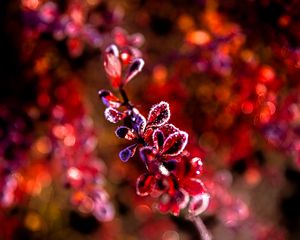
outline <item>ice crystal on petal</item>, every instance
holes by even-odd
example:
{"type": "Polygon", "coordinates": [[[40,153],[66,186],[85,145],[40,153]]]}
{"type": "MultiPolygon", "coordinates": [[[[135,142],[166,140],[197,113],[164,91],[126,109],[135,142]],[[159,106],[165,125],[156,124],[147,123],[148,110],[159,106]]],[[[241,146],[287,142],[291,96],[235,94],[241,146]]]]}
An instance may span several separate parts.
{"type": "Polygon", "coordinates": [[[188,139],[188,135],[186,132],[180,131],[181,132],[174,133],[169,136],[168,137],[165,141],[163,146],[162,151],[163,154],[171,156],[175,156],[181,153],[184,149],[187,144],[188,139]]]}
{"type": "Polygon", "coordinates": [[[156,127],[161,126],[166,123],[167,123],[170,118],[170,112],[169,105],[167,102],[163,102],[163,101],[158,104],[154,105],[150,111],[148,117],[148,126],[152,126],[156,127]]]}
{"type": "Polygon", "coordinates": [[[172,134],[173,133],[175,133],[181,131],[172,124],[166,124],[162,125],[160,128],[159,126],[159,130],[163,132],[164,136],[166,137],[172,134]]]}
{"type": "Polygon", "coordinates": [[[169,176],[170,173],[166,167],[162,164],[160,164],[158,168],[160,173],[161,173],[162,175],[169,176]]]}
{"type": "Polygon", "coordinates": [[[105,117],[109,122],[116,123],[123,119],[124,118],[124,114],[121,112],[120,112],[113,108],[109,107],[110,108],[106,108],[104,112],[105,117]]]}

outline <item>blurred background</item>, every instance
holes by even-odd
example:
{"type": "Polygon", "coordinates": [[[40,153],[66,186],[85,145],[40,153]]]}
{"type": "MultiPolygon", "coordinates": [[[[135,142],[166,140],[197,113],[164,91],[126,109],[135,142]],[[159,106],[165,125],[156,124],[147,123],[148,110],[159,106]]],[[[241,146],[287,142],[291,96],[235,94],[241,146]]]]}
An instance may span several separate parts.
{"type": "Polygon", "coordinates": [[[163,0],[64,0],[60,1],[32,0],[11,1],[3,0],[1,4],[0,22],[1,26],[0,51],[1,55],[0,74],[0,240],[52,239],[151,240],[200,240],[196,227],[182,216],[176,217],[158,212],[155,198],[137,196],[135,190],[136,179],[145,169],[138,156],[125,164],[119,160],[118,154],[128,143],[117,138],[114,133],[115,127],[104,119],[104,107],[98,97],[98,89],[112,89],[103,69],[103,50],[113,42],[126,52],[141,55],[145,61],[144,72],[125,87],[131,100],[145,116],[153,104],[163,101],[170,102],[172,123],[190,134],[188,150],[203,159],[205,169],[202,178],[211,197],[210,205],[201,217],[215,240],[267,240],[300,239],[300,74],[300,2],[296,0],[227,0],[163,0]]]}

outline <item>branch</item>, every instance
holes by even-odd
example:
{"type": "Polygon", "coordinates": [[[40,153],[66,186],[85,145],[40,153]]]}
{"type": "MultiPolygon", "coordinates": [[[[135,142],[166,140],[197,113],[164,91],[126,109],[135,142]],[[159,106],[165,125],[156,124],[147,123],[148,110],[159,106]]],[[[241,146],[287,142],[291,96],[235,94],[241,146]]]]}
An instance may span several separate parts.
{"type": "Polygon", "coordinates": [[[212,236],[211,235],[204,224],[201,218],[199,217],[201,216],[190,216],[188,219],[194,223],[200,235],[202,240],[212,240],[212,236]]]}

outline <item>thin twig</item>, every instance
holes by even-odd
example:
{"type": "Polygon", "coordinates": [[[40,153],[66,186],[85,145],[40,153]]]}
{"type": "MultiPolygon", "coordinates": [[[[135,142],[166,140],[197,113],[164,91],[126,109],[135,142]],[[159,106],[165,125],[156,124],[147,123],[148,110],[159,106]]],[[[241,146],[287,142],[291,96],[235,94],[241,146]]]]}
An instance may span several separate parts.
{"type": "Polygon", "coordinates": [[[189,219],[191,221],[194,223],[200,235],[202,240],[212,240],[212,236],[211,235],[207,229],[205,225],[200,217],[201,216],[190,216],[189,219]]]}

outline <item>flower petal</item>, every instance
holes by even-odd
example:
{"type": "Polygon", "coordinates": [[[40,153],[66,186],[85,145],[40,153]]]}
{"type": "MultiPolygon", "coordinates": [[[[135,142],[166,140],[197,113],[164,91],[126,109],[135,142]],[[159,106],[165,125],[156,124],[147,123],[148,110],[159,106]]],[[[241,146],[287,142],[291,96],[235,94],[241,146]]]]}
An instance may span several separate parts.
{"type": "Polygon", "coordinates": [[[104,113],[105,117],[109,122],[116,123],[123,119],[125,117],[124,113],[120,112],[115,109],[111,107],[109,107],[105,109],[104,113]]]}
{"type": "Polygon", "coordinates": [[[186,207],[189,201],[189,195],[182,189],[177,191],[176,192],[173,196],[173,203],[171,207],[170,211],[173,215],[178,216],[180,212],[180,210],[186,207]]]}
{"type": "Polygon", "coordinates": [[[153,141],[153,137],[152,137],[154,130],[153,128],[146,128],[143,134],[142,135],[145,142],[148,146],[152,146],[154,145],[153,141]]]}
{"type": "Polygon", "coordinates": [[[154,175],[149,173],[144,173],[146,174],[142,174],[137,180],[136,185],[136,190],[137,194],[141,196],[145,196],[149,195],[152,191],[155,183],[155,179],[154,175]]]}
{"type": "Polygon", "coordinates": [[[177,132],[179,132],[181,131],[172,124],[165,124],[161,126],[160,125],[159,130],[163,132],[163,133],[166,138],[170,135],[177,132]]]}
{"type": "Polygon", "coordinates": [[[164,139],[164,135],[163,132],[158,129],[157,129],[153,132],[152,139],[153,137],[153,141],[155,148],[159,150],[163,146],[165,138],[164,139]]]}
{"type": "Polygon", "coordinates": [[[164,194],[160,197],[160,201],[158,205],[158,209],[163,213],[166,213],[171,209],[172,205],[172,200],[170,195],[168,194],[164,194]]]}
{"type": "Polygon", "coordinates": [[[166,155],[173,156],[175,156],[181,153],[184,149],[187,144],[188,140],[188,135],[186,132],[182,131],[171,134],[167,139],[166,139],[162,148],[162,153],[166,155]]]}
{"type": "Polygon", "coordinates": [[[125,126],[120,126],[120,128],[119,126],[115,132],[116,136],[120,138],[123,138],[128,140],[132,140],[136,138],[136,135],[131,130],[131,129],[125,126]]]}
{"type": "Polygon", "coordinates": [[[156,160],[156,150],[151,147],[144,147],[139,150],[140,157],[145,163],[148,170],[151,170],[156,171],[158,167],[155,160],[156,160]]]}
{"type": "Polygon", "coordinates": [[[193,196],[204,193],[205,189],[204,190],[204,186],[201,180],[200,179],[192,178],[187,178],[185,179],[184,179],[180,182],[180,186],[191,195],[193,196]]]}
{"type": "Polygon", "coordinates": [[[122,102],[121,100],[109,91],[107,90],[100,90],[98,93],[99,96],[103,103],[106,107],[119,108],[121,106],[122,102]]]}
{"type": "Polygon", "coordinates": [[[144,65],[144,60],[140,58],[135,58],[137,59],[134,59],[132,63],[130,65],[125,76],[123,84],[125,84],[127,83],[141,71],[144,65]]]}
{"type": "Polygon", "coordinates": [[[158,104],[154,105],[150,111],[148,117],[148,126],[158,127],[166,123],[170,118],[170,113],[169,104],[166,102],[163,101],[158,104]]]}
{"type": "Polygon", "coordinates": [[[133,110],[133,115],[131,119],[132,122],[133,128],[139,135],[142,135],[145,129],[146,125],[146,121],[145,117],[141,114],[139,112],[135,107],[133,110]]]}
{"type": "Polygon", "coordinates": [[[170,172],[174,172],[178,169],[179,165],[179,162],[174,159],[169,159],[171,160],[164,161],[163,164],[166,169],[170,172]]]}
{"type": "Polygon", "coordinates": [[[137,144],[133,144],[126,148],[121,151],[120,151],[119,155],[120,159],[124,162],[127,162],[135,153],[136,152],[137,144]]]}
{"type": "Polygon", "coordinates": [[[121,83],[121,76],[122,68],[121,63],[119,59],[119,52],[116,46],[115,45],[111,45],[105,50],[104,61],[104,67],[107,74],[111,81],[112,86],[115,87],[119,87],[121,83]]]}
{"type": "Polygon", "coordinates": [[[189,212],[190,213],[195,216],[200,214],[206,210],[209,204],[209,198],[210,198],[208,194],[207,193],[203,193],[195,196],[191,199],[188,210],[189,212]]]}

